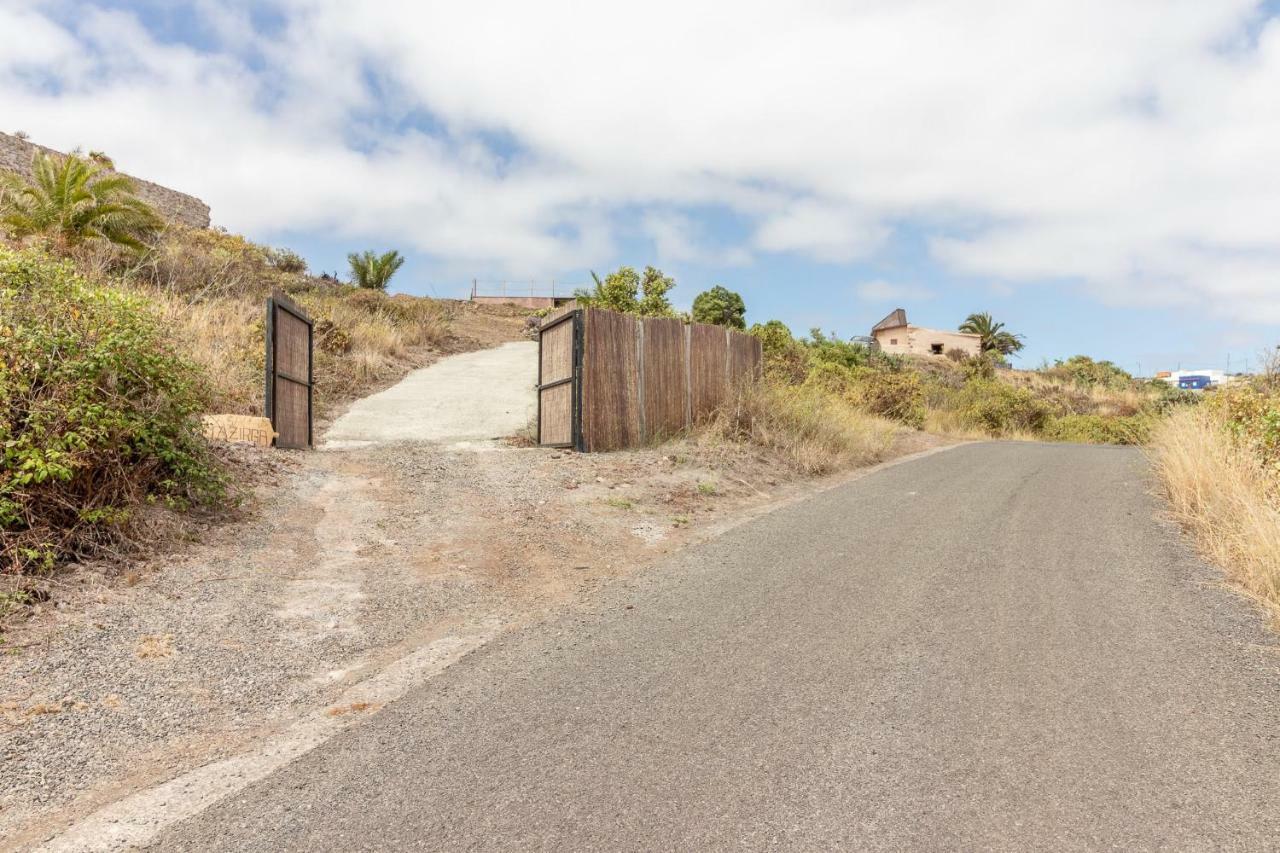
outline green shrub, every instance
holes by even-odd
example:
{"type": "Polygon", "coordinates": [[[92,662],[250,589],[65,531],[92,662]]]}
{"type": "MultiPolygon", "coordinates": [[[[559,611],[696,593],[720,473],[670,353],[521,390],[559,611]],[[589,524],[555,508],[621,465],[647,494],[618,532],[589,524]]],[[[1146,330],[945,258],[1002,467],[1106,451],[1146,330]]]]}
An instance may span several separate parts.
{"type": "Polygon", "coordinates": [[[1050,419],[1045,425],[1044,437],[1053,441],[1100,444],[1145,444],[1149,441],[1154,423],[1154,418],[1147,415],[1137,415],[1121,417],[1092,414],[1070,414],[1050,419]]]}
{"type": "Polygon", "coordinates": [[[926,412],[924,400],[924,390],[919,373],[912,371],[889,371],[863,367],[849,369],[850,386],[846,394],[847,399],[866,412],[895,420],[916,428],[921,428],[924,424],[926,412]]]}
{"type": "Polygon", "coordinates": [[[307,261],[299,254],[287,248],[266,248],[266,255],[268,262],[277,270],[284,273],[305,274],[308,269],[307,261]]]}
{"type": "Polygon", "coordinates": [[[3,452],[0,474],[0,571],[9,573],[48,569],[61,559],[91,556],[129,533],[140,506],[156,500],[180,507],[217,501],[225,495],[224,480],[198,429],[205,396],[199,370],[174,352],[147,306],[137,298],[84,282],[70,267],[34,251],[15,252],[0,248],[0,442],[3,452]]]}
{"type": "Polygon", "coordinates": [[[1208,396],[1206,403],[1210,413],[1220,421],[1239,445],[1246,447],[1263,465],[1267,470],[1280,475],[1280,393],[1253,386],[1240,384],[1221,389],[1208,396]]]}
{"type": "Polygon", "coordinates": [[[1051,417],[1048,405],[1029,390],[1014,387],[997,379],[974,378],[968,381],[956,397],[956,404],[962,418],[968,425],[981,429],[996,437],[1021,432],[1039,433],[1051,417]]]}
{"type": "Polygon", "coordinates": [[[772,320],[762,324],[757,323],[751,327],[748,333],[761,341],[765,376],[786,384],[798,384],[805,381],[809,368],[808,356],[804,346],[793,337],[788,327],[780,321],[772,320]]]}
{"type": "Polygon", "coordinates": [[[1101,387],[1119,389],[1130,387],[1134,379],[1129,373],[1113,363],[1105,360],[1097,361],[1086,355],[1076,355],[1064,360],[1057,360],[1053,367],[1041,368],[1041,372],[1049,376],[1070,381],[1084,387],[1101,387]]]}

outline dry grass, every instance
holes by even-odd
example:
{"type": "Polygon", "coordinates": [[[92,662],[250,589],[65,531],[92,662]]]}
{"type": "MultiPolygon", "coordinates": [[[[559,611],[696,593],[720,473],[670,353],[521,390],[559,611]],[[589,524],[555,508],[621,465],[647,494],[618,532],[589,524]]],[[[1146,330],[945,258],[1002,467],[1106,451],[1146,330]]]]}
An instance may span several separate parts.
{"type": "Polygon", "coordinates": [[[828,392],[811,386],[786,386],[767,381],[742,389],[732,403],[721,410],[702,432],[704,437],[746,442],[773,450],[796,470],[807,475],[817,475],[875,462],[883,458],[901,428],[889,420],[862,413],[828,392]]]}
{"type": "Polygon", "coordinates": [[[1176,412],[1157,427],[1149,451],[1179,523],[1193,533],[1203,554],[1226,572],[1231,581],[1266,607],[1280,629],[1280,506],[1274,474],[1269,474],[1258,457],[1232,439],[1212,412],[1202,409],[1189,409],[1176,412]]]}
{"type": "MultiPolygon", "coordinates": [[[[964,412],[952,409],[940,409],[928,408],[925,415],[924,431],[936,435],[967,441],[988,441],[995,437],[990,431],[973,425],[964,412]]],[[[1047,440],[1043,436],[1028,430],[1014,429],[1001,433],[998,438],[1005,441],[1017,441],[1040,442],[1047,440]]]]}
{"type": "Polygon", "coordinates": [[[143,635],[136,646],[135,651],[136,656],[141,659],[153,659],[170,657],[174,654],[173,639],[171,634],[143,635]]]}
{"type": "Polygon", "coordinates": [[[1125,417],[1137,414],[1152,402],[1154,395],[1149,391],[1135,387],[1115,388],[1101,385],[1085,386],[1068,380],[1034,371],[1021,371],[1013,370],[1000,372],[1000,378],[1016,387],[1026,387],[1050,404],[1057,415],[1076,414],[1093,414],[1110,417],[1125,417]]]}
{"type": "Polygon", "coordinates": [[[141,258],[96,241],[79,246],[69,256],[79,272],[93,282],[130,291],[147,299],[164,319],[184,354],[205,369],[214,413],[262,415],[263,398],[265,299],[275,290],[284,291],[310,312],[316,322],[316,407],[322,417],[336,405],[365,394],[425,362],[426,353],[439,349],[450,335],[450,310],[437,300],[363,290],[308,275],[280,262],[281,252],[218,229],[195,229],[172,225],[141,258]]]}
{"type": "Polygon", "coordinates": [[[264,352],[264,301],[273,289],[285,290],[310,313],[315,321],[316,404],[321,413],[335,404],[357,397],[421,364],[424,353],[440,347],[449,335],[449,311],[436,300],[362,290],[274,268],[269,251],[237,236],[213,231],[173,229],[139,267],[114,268],[100,256],[87,254],[73,258],[84,272],[144,296],[164,319],[185,354],[205,369],[215,413],[262,415],[264,352]]]}

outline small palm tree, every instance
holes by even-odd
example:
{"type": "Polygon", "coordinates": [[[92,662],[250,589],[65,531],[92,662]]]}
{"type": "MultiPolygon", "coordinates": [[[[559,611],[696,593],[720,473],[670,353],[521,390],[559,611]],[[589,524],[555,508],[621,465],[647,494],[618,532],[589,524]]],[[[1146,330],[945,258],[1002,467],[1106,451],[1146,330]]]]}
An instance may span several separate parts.
{"type": "Polygon", "coordinates": [[[16,238],[38,235],[49,236],[67,248],[88,240],[99,239],[141,251],[144,247],[143,240],[164,225],[152,208],[136,196],[134,181],[75,154],[65,157],[37,152],[32,159],[32,176],[29,182],[14,174],[6,175],[0,185],[0,227],[16,238]]]}
{"type": "Polygon", "coordinates": [[[394,249],[379,256],[369,249],[361,254],[351,252],[348,256],[353,280],[360,287],[385,291],[392,277],[404,263],[405,259],[394,249]]]}
{"type": "Polygon", "coordinates": [[[1012,333],[1004,329],[1004,323],[994,321],[990,313],[971,313],[960,326],[959,331],[966,333],[979,335],[981,339],[981,348],[984,353],[998,353],[1002,356],[1007,356],[1021,350],[1024,346],[1022,335],[1012,333]]]}

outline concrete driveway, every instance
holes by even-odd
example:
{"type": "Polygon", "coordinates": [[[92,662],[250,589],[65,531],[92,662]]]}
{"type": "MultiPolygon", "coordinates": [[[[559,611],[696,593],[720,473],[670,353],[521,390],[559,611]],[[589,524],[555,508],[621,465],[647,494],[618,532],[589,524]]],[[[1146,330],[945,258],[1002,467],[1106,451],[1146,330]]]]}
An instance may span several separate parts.
{"type": "Polygon", "coordinates": [[[357,402],[331,426],[323,438],[323,447],[337,448],[409,441],[449,443],[480,441],[510,436],[529,425],[536,413],[537,342],[510,342],[494,348],[450,356],[412,373],[391,388],[357,402]]]}
{"type": "Polygon", "coordinates": [[[154,844],[162,850],[666,850],[747,849],[954,850],[1280,850],[1280,655],[1255,610],[1227,591],[1158,515],[1144,459],[1133,449],[992,443],[965,447],[885,470],[740,527],[603,596],[592,608],[522,632],[473,653],[390,708],[191,820],[172,826],[154,844]]]}

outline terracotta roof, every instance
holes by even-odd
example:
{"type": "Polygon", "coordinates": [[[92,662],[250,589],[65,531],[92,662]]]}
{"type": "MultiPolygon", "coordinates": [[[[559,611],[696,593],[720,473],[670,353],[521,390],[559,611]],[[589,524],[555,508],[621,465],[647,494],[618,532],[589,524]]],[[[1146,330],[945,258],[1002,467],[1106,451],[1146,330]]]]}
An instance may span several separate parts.
{"type": "Polygon", "coordinates": [[[872,333],[882,330],[901,327],[908,325],[905,309],[898,308],[891,313],[873,327],[872,333]]]}

